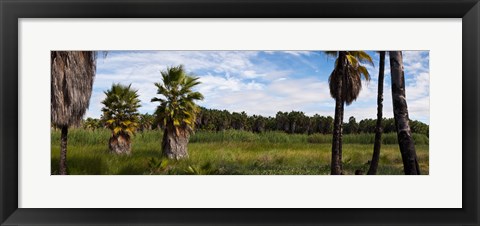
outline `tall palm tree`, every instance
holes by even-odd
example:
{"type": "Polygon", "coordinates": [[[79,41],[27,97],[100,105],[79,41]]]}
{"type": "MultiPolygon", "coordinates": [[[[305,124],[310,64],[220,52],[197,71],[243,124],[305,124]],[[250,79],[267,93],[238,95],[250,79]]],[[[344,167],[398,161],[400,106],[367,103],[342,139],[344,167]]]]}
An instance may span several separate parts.
{"type": "Polygon", "coordinates": [[[106,97],[102,102],[103,106],[102,111],[106,127],[112,131],[112,135],[109,141],[109,148],[112,153],[121,154],[131,154],[131,139],[139,125],[138,122],[139,117],[138,109],[140,105],[139,95],[137,94],[138,90],[133,90],[130,85],[126,86],[119,84],[113,84],[111,88],[103,93],[105,93],[106,97]]]}
{"type": "Polygon", "coordinates": [[[385,56],[385,51],[379,51],[380,56],[379,69],[378,85],[377,98],[377,119],[375,132],[375,136],[374,149],[372,158],[369,169],[367,173],[369,175],[376,175],[379,160],[381,143],[381,138],[383,130],[382,126],[383,104],[383,92],[384,78],[385,56]]]}
{"type": "Polygon", "coordinates": [[[159,120],[164,125],[164,133],[162,141],[162,151],[165,156],[171,159],[177,159],[188,158],[187,144],[191,133],[193,133],[197,114],[200,109],[194,102],[196,100],[203,100],[203,94],[193,91],[194,87],[199,84],[198,77],[188,76],[182,65],[179,66],[167,68],[167,70],[161,72],[163,83],[154,83],[158,90],[157,93],[163,96],[163,98],[153,98],[151,102],[161,102],[156,110],[156,114],[159,120]]]}
{"type": "Polygon", "coordinates": [[[91,96],[94,77],[96,72],[96,52],[88,51],[51,51],[51,123],[55,126],[61,129],[61,147],[59,169],[59,174],[63,175],[67,175],[67,139],[69,126],[78,125],[81,121],[89,105],[89,101],[91,96]]]}
{"type": "Polygon", "coordinates": [[[362,75],[368,81],[370,78],[368,71],[362,64],[367,63],[374,65],[371,57],[364,51],[327,51],[326,54],[332,56],[337,57],[334,68],[329,78],[329,83],[330,93],[333,99],[335,99],[335,113],[333,133],[332,146],[331,173],[333,175],[338,175],[342,174],[342,129],[344,110],[344,104],[350,105],[357,98],[362,87],[361,80],[362,75]]]}
{"type": "Polygon", "coordinates": [[[393,106],[394,116],[400,150],[402,157],[404,168],[404,173],[407,175],[420,175],[420,170],[417,159],[414,143],[409,124],[408,108],[406,100],[405,87],[404,71],[402,53],[401,51],[390,51],[389,54],[390,59],[391,81],[391,85],[393,106]]]}

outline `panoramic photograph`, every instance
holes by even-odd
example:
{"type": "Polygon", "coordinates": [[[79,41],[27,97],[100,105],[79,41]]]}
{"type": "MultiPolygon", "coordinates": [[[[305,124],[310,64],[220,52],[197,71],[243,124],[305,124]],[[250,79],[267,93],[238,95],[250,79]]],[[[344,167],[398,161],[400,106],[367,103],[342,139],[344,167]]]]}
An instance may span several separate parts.
{"type": "Polygon", "coordinates": [[[51,175],[429,175],[430,74],[429,69],[429,51],[381,51],[371,50],[337,51],[310,50],[306,51],[279,50],[231,51],[125,51],[109,50],[105,51],[51,51],[51,175]]]}

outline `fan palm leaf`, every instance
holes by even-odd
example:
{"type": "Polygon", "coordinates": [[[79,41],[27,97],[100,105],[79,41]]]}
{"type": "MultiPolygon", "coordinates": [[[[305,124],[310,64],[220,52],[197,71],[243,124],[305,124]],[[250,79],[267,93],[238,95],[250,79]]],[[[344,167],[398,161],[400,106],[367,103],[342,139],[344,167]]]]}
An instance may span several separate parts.
{"type": "Polygon", "coordinates": [[[189,134],[194,132],[196,116],[200,110],[194,101],[203,100],[203,95],[200,93],[193,90],[194,87],[200,84],[199,78],[187,74],[182,65],[175,67],[170,67],[161,72],[162,79],[162,83],[153,83],[157,88],[157,94],[161,95],[161,97],[155,97],[150,100],[153,102],[158,102],[160,103],[155,112],[157,119],[157,121],[162,122],[165,129],[162,145],[162,149],[167,156],[178,159],[187,156],[186,149],[186,144],[189,134]],[[172,144],[168,136],[175,137],[173,140],[183,140],[184,142],[180,144],[172,144]],[[171,151],[174,149],[183,149],[176,151],[171,151]]]}
{"type": "MultiPolygon", "coordinates": [[[[331,97],[335,99],[337,98],[337,90],[339,82],[342,84],[342,100],[348,105],[355,101],[359,94],[362,88],[362,84],[361,80],[362,76],[366,81],[370,81],[370,75],[366,67],[361,64],[364,62],[373,65],[373,62],[370,56],[364,51],[346,51],[346,56],[345,54],[346,61],[342,63],[345,65],[345,69],[344,73],[340,73],[338,58],[336,60],[334,69],[331,74],[329,78],[329,85],[331,97]]],[[[327,54],[328,55],[333,55],[333,53],[327,54]]],[[[339,54],[335,54],[336,57],[339,54]]]]}
{"type": "Polygon", "coordinates": [[[113,84],[111,88],[105,92],[106,98],[101,103],[105,106],[101,109],[103,114],[103,118],[105,122],[105,127],[112,131],[112,137],[110,140],[110,147],[112,151],[117,153],[130,152],[129,147],[129,143],[127,150],[116,150],[117,147],[111,142],[117,142],[119,136],[123,137],[127,142],[130,142],[130,138],[134,135],[139,126],[138,122],[139,118],[138,108],[141,106],[139,98],[138,91],[131,88],[131,84],[127,86],[119,84],[113,84]]]}
{"type": "Polygon", "coordinates": [[[77,125],[81,122],[83,116],[88,108],[92,90],[93,82],[96,70],[96,52],[88,51],[51,51],[51,123],[58,127],[77,125]]]}

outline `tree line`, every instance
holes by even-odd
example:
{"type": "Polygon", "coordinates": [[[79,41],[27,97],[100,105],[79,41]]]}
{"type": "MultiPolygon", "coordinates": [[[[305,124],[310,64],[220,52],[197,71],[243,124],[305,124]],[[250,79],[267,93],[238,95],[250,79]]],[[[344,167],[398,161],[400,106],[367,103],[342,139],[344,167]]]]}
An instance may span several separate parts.
{"type": "MultiPolygon", "coordinates": [[[[318,114],[311,116],[307,116],[304,112],[298,111],[294,111],[286,112],[278,111],[275,117],[270,116],[266,117],[261,115],[248,115],[244,112],[231,112],[226,110],[208,109],[201,106],[199,112],[196,117],[196,130],[205,131],[215,131],[219,132],[227,130],[242,130],[257,133],[269,131],[280,131],[291,134],[312,134],[316,133],[329,134],[333,133],[333,118],[330,116],[322,116],[318,114]]],[[[363,119],[358,122],[354,116],[350,116],[348,122],[343,122],[343,134],[375,133],[376,123],[376,119],[363,119]]],[[[164,129],[162,124],[158,122],[157,117],[153,114],[146,113],[138,115],[138,130],[141,132],[148,130],[164,129]]],[[[92,130],[105,127],[106,117],[102,117],[98,119],[89,117],[82,121],[82,128],[92,130]]],[[[429,125],[416,120],[409,121],[412,132],[429,136],[429,125]]],[[[381,124],[384,133],[392,133],[396,132],[394,118],[383,118],[381,124]]]]}

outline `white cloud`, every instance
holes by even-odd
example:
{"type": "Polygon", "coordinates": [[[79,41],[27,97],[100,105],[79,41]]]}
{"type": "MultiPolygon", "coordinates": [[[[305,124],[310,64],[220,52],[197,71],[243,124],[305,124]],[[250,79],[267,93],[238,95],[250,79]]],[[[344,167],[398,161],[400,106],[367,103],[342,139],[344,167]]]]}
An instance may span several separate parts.
{"type": "Polygon", "coordinates": [[[406,88],[406,92],[407,100],[409,99],[414,100],[420,98],[427,97],[429,96],[430,84],[430,78],[429,73],[419,73],[419,74],[414,77],[413,76],[413,80],[406,88]]]}
{"type": "Polygon", "coordinates": [[[403,51],[402,54],[403,58],[404,68],[406,76],[408,76],[408,74],[416,74],[429,71],[429,56],[428,52],[424,51],[403,51]]]}
{"type": "Polygon", "coordinates": [[[84,117],[85,118],[89,117],[96,118],[100,118],[101,113],[101,109],[103,106],[104,105],[100,103],[105,99],[106,95],[102,92],[93,92],[91,97],[89,107],[84,117]]]}
{"type": "Polygon", "coordinates": [[[251,70],[247,70],[245,71],[240,75],[243,77],[248,78],[252,78],[265,77],[266,75],[267,74],[262,74],[255,72],[257,71],[251,70]]]}
{"type": "Polygon", "coordinates": [[[312,51],[282,51],[285,53],[290,54],[296,56],[301,56],[306,55],[308,56],[314,54],[314,52],[312,51]]]}
{"type": "Polygon", "coordinates": [[[305,56],[311,55],[316,53],[312,51],[305,51],[291,50],[283,51],[279,51],[275,50],[277,51],[261,51],[264,53],[273,55],[274,54],[280,53],[284,53],[296,56],[300,56],[307,55],[305,56]]]}
{"type": "Polygon", "coordinates": [[[273,116],[279,111],[285,111],[300,110],[311,104],[317,105],[331,101],[328,92],[328,84],[316,79],[299,79],[291,80],[285,79],[267,84],[263,84],[252,81],[244,83],[237,79],[228,79],[212,76],[202,76],[202,83],[199,87],[200,92],[203,92],[206,98],[202,104],[209,108],[225,109],[239,112],[244,111],[250,114],[260,114],[266,116],[273,116]],[[217,92],[219,88],[223,92],[217,92]]]}
{"type": "Polygon", "coordinates": [[[429,56],[428,51],[402,51],[402,56],[405,64],[410,64],[418,62],[428,62],[429,60],[429,56]]]}
{"type": "Polygon", "coordinates": [[[413,120],[426,120],[426,123],[429,123],[430,105],[430,100],[429,95],[425,97],[419,98],[412,101],[408,101],[409,117],[413,120]],[[415,113],[414,115],[411,113],[415,113]]]}

